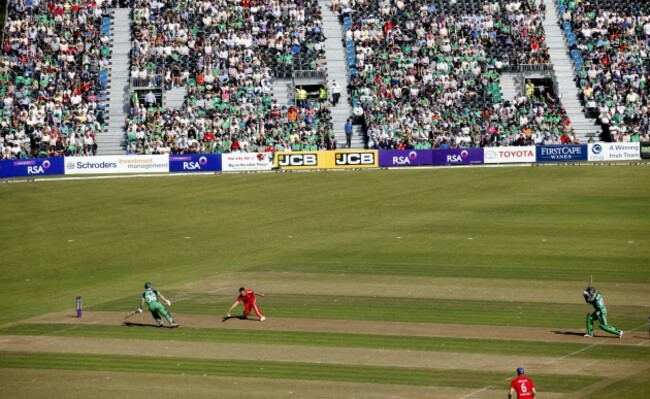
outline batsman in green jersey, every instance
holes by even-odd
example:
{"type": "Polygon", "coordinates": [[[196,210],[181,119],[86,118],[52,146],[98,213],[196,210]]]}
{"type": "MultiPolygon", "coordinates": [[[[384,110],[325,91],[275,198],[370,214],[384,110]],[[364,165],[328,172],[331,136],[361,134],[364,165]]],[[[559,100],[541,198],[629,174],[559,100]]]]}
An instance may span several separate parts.
{"type": "Polygon", "coordinates": [[[619,330],[612,326],[608,325],[607,318],[607,311],[601,294],[594,289],[596,288],[590,286],[583,292],[583,296],[586,302],[594,307],[595,311],[592,313],[587,315],[586,320],[587,333],[584,337],[593,337],[593,322],[598,320],[600,329],[611,334],[617,335],[621,339],[623,335],[623,331],[619,330]]]}
{"type": "Polygon", "coordinates": [[[142,295],[140,306],[137,310],[138,313],[142,313],[145,303],[147,304],[149,310],[157,323],[158,327],[163,327],[163,322],[162,317],[166,318],[172,328],[178,327],[180,325],[174,322],[173,318],[170,314],[159,301],[159,299],[165,302],[169,306],[171,305],[171,301],[167,299],[159,292],[153,288],[151,283],[147,282],[144,286],[146,291],[142,295]]]}

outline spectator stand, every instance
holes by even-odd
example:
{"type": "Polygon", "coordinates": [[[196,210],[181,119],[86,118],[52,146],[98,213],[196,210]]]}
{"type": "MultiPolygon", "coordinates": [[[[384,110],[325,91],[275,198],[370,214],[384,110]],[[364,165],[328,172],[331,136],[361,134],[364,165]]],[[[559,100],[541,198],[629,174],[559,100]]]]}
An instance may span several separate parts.
{"type": "Polygon", "coordinates": [[[126,125],[129,154],[201,153],[243,151],[258,151],[324,149],[328,147],[329,133],[328,112],[316,102],[306,100],[301,107],[281,105],[272,95],[272,77],[287,66],[293,77],[293,70],[318,68],[319,17],[318,5],[314,0],[298,3],[264,1],[235,3],[223,1],[195,3],[190,1],[155,3],[137,0],[134,5],[134,39],[131,63],[133,75],[148,76],[146,71],[162,69],[164,92],[182,86],[187,87],[187,95],[181,108],[171,108],[165,104],[159,109],[148,109],[138,102],[138,107],[133,107],[126,125]]]}
{"type": "Polygon", "coordinates": [[[576,74],[576,83],[586,117],[595,119],[601,130],[601,138],[606,141],[620,142],[637,141],[650,141],[650,103],[647,85],[650,75],[650,1],[592,0],[588,2],[580,2],[573,0],[556,0],[562,20],[562,27],[569,46],[576,74]]]}
{"type": "Polygon", "coordinates": [[[350,73],[349,89],[355,119],[365,121],[373,148],[416,149],[502,145],[531,144],[535,135],[550,142],[559,142],[561,136],[571,136],[571,127],[558,101],[520,94],[516,98],[503,100],[499,83],[500,73],[509,65],[542,65],[550,63],[542,24],[545,14],[535,1],[490,1],[468,0],[453,2],[435,0],[425,4],[418,2],[386,2],[363,0],[353,3],[345,1],[332,2],[332,7],[340,13],[344,26],[348,26],[345,42],[350,73]]]}
{"type": "Polygon", "coordinates": [[[108,79],[105,70],[110,64],[110,50],[109,39],[103,30],[108,3],[81,1],[70,3],[9,1],[7,7],[3,46],[0,65],[0,152],[2,159],[55,156],[93,155],[97,152],[96,139],[105,129],[105,104],[108,79]]]}

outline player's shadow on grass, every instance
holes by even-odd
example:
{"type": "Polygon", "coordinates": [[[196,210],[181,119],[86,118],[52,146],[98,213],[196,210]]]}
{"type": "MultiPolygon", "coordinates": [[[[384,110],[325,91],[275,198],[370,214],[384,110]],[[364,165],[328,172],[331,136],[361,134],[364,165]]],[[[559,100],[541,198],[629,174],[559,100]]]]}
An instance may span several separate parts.
{"type": "Polygon", "coordinates": [[[552,331],[553,333],[561,335],[578,336],[584,336],[585,333],[583,332],[564,331],[552,331]]]}
{"type": "MultiPolygon", "coordinates": [[[[157,325],[151,324],[140,323],[128,322],[123,322],[122,326],[133,327],[148,327],[159,328],[157,325]]],[[[163,326],[160,328],[165,328],[169,326],[163,326]]]]}
{"type": "Polygon", "coordinates": [[[259,321],[256,319],[252,319],[247,317],[247,316],[240,315],[238,316],[226,316],[222,317],[222,322],[229,321],[227,320],[234,319],[242,320],[255,321],[259,321]]]}

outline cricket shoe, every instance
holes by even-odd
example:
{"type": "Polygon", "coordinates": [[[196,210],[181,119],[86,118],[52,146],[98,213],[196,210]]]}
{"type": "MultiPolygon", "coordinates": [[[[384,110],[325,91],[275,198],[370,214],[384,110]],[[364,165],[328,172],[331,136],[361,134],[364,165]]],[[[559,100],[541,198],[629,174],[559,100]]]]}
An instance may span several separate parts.
{"type": "Polygon", "coordinates": [[[584,337],[590,337],[590,338],[594,336],[591,334],[585,334],[584,337]]]}
{"type": "Polygon", "coordinates": [[[262,322],[266,320],[266,317],[262,316],[260,319],[261,323],[262,322]]]}
{"type": "Polygon", "coordinates": [[[179,324],[177,323],[173,323],[169,326],[172,328],[178,328],[179,326],[179,324]]]}
{"type": "Polygon", "coordinates": [[[622,339],[624,331],[623,333],[622,329],[619,333],[619,339],[622,339]]]}

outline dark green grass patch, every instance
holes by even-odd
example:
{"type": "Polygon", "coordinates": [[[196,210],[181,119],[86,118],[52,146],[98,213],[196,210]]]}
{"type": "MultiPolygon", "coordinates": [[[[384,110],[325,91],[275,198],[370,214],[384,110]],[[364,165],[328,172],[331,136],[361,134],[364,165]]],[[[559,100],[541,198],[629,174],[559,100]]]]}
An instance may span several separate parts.
{"type": "Polygon", "coordinates": [[[473,353],[496,355],[518,355],[561,357],[574,353],[576,358],[646,360],[650,354],[650,348],[642,347],[599,345],[586,350],[591,345],[566,343],[546,342],[494,340],[386,335],[281,331],[265,331],[238,329],[217,329],[183,328],[176,330],[149,328],[141,326],[115,326],[81,325],[71,328],[57,324],[21,324],[0,330],[1,335],[39,336],[43,335],[67,337],[168,340],[192,342],[231,343],[252,343],[270,345],[333,347],[415,351],[473,353]]]}
{"type": "MultiPolygon", "coordinates": [[[[249,361],[231,360],[217,360],[128,356],[112,356],[49,354],[39,353],[31,354],[4,352],[0,358],[0,367],[107,371],[118,372],[154,372],[158,374],[176,374],[234,376],[245,376],[253,374],[258,378],[266,378],[364,383],[474,388],[481,388],[498,384],[509,376],[507,373],[472,371],[471,378],[467,378],[467,372],[462,370],[435,370],[415,368],[381,367],[258,361],[253,364],[249,361]]],[[[540,375],[535,378],[539,388],[549,392],[574,392],[600,380],[600,378],[574,375],[540,375]]]]}
{"type": "Polygon", "coordinates": [[[650,384],[648,383],[650,380],[650,366],[633,375],[613,383],[602,389],[592,393],[589,396],[590,399],[610,399],[614,398],[618,399],[625,398],[635,399],[644,398],[650,398],[650,384]]]}
{"type": "MultiPolygon", "coordinates": [[[[302,295],[281,295],[273,294],[259,299],[258,304],[265,313],[277,317],[406,322],[441,323],[542,327],[583,328],[586,314],[594,310],[586,304],[560,304],[552,303],[467,300],[350,296],[302,295]]],[[[224,314],[232,303],[233,296],[206,293],[192,296],[182,301],[175,301],[171,310],[176,314],[224,314]]],[[[610,323],[622,329],[636,328],[643,323],[648,312],[648,308],[632,306],[612,306],[608,308],[610,323]]],[[[134,299],[125,298],[90,307],[89,310],[110,311],[125,311],[134,307],[134,299]]],[[[173,298],[173,292],[167,293],[173,298]]],[[[235,312],[241,311],[241,306],[235,312]]]]}

